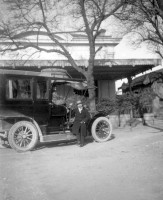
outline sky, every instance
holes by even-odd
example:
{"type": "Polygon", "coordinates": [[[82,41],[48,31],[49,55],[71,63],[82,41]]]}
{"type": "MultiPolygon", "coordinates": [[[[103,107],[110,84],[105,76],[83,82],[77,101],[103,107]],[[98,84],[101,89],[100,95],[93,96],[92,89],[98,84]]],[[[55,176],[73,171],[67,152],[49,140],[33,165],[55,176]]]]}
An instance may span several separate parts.
{"type": "Polygon", "coordinates": [[[130,36],[126,35],[127,36],[124,36],[120,43],[115,47],[115,59],[154,59],[159,58],[158,54],[154,54],[154,52],[153,52],[149,49],[148,48],[145,44],[142,44],[142,45],[138,47],[133,47],[135,46],[131,45],[130,40],[130,36]]]}
{"type": "MultiPolygon", "coordinates": [[[[130,38],[129,36],[125,36],[120,43],[120,44],[115,47],[115,54],[114,58],[117,59],[153,59],[158,58],[158,55],[157,55],[153,53],[144,45],[140,47],[135,49],[134,47],[130,45],[130,38]]],[[[116,34],[119,35],[119,31],[124,28],[119,25],[121,24],[117,25],[115,22],[115,20],[114,18],[110,18],[108,23],[106,24],[104,24],[104,29],[105,27],[107,31],[106,34],[113,35],[113,37],[116,37],[116,34]]],[[[122,83],[127,81],[128,80],[124,79],[116,82],[116,90],[120,87],[122,83]]],[[[160,68],[160,65],[157,69],[156,66],[154,70],[162,68],[162,65],[160,68]]],[[[3,56],[1,57],[0,55],[0,59],[1,59],[5,58],[3,56]]],[[[1,13],[4,9],[2,8],[0,12],[1,13]]]]}
{"type": "MultiPolygon", "coordinates": [[[[115,48],[115,59],[157,59],[159,58],[158,54],[154,54],[151,50],[146,47],[148,46],[143,45],[138,48],[133,48],[135,47],[131,46],[128,40],[130,39],[126,37],[128,36],[125,36],[119,44],[115,48]]],[[[116,90],[118,93],[118,89],[122,84],[123,82],[127,83],[127,79],[124,79],[116,81],[116,90]]],[[[152,69],[152,71],[163,69],[163,66],[157,66],[152,69]]],[[[151,70],[144,72],[143,74],[151,72],[151,70]]],[[[136,76],[141,76],[142,74],[140,74],[136,76]]]]}

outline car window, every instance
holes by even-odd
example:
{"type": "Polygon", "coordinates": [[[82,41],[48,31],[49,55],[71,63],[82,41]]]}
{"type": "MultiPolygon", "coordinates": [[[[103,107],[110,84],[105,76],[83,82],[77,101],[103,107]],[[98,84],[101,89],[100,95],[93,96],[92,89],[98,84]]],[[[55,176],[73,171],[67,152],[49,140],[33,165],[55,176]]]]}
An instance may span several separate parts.
{"type": "Polygon", "coordinates": [[[48,81],[44,80],[37,80],[36,85],[36,98],[38,99],[42,99],[40,100],[44,99],[48,99],[48,81]]]}
{"type": "Polygon", "coordinates": [[[6,98],[9,99],[31,99],[32,97],[32,80],[30,79],[21,79],[16,78],[12,79],[7,79],[6,90],[6,98]]]}

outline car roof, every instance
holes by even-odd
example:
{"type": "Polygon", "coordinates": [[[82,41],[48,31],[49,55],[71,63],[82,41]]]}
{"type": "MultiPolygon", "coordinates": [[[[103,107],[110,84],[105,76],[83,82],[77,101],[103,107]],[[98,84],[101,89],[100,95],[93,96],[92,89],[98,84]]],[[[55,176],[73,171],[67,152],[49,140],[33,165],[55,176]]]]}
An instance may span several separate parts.
{"type": "Polygon", "coordinates": [[[66,71],[61,69],[57,71],[56,70],[52,70],[46,69],[48,70],[43,70],[40,72],[33,71],[15,70],[10,70],[0,69],[0,74],[5,75],[14,75],[18,77],[18,76],[23,77],[41,77],[53,80],[55,81],[53,82],[64,83],[70,86],[75,89],[79,90],[83,90],[87,89],[87,83],[86,81],[82,79],[78,79],[70,77],[69,75],[64,72],[66,71]],[[65,73],[62,73],[63,72],[65,73]]]}
{"type": "Polygon", "coordinates": [[[70,77],[68,74],[64,73],[57,73],[57,71],[50,71],[42,70],[41,72],[31,71],[20,70],[4,69],[0,69],[0,74],[5,75],[12,75],[21,76],[38,77],[42,77],[49,78],[54,80],[58,80],[73,81],[83,82],[85,80],[81,79],[78,79],[70,77]]]}

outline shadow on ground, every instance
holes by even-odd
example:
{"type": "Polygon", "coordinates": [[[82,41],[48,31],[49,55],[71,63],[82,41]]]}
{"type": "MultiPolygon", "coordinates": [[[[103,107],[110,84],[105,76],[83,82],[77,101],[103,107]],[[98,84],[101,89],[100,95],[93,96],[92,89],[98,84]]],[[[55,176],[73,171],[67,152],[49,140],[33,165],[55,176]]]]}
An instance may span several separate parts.
{"type": "MultiPolygon", "coordinates": [[[[65,146],[75,145],[77,144],[76,140],[72,140],[70,141],[66,141],[60,142],[62,141],[56,142],[40,143],[33,149],[33,151],[40,150],[46,148],[55,148],[65,146]]],[[[94,141],[93,137],[89,136],[91,137],[87,137],[85,138],[85,142],[84,146],[85,146],[89,144],[94,142],[94,141]]],[[[115,137],[114,133],[109,140],[113,140],[115,137]]]]}
{"type": "MultiPolygon", "coordinates": [[[[53,142],[43,143],[39,143],[33,151],[42,149],[47,148],[55,148],[65,146],[76,145],[77,141],[76,143],[76,140],[67,141],[67,140],[62,142],[61,141],[53,142]]],[[[94,139],[91,137],[85,139],[85,143],[84,147],[85,146],[90,143],[94,142],[94,139]]]]}
{"type": "MultiPolygon", "coordinates": [[[[76,140],[67,141],[67,140],[65,141],[60,142],[62,141],[53,142],[43,143],[38,143],[34,149],[30,151],[35,151],[40,150],[46,148],[55,148],[65,146],[76,145],[76,140]]],[[[92,136],[87,137],[85,138],[85,142],[84,146],[85,146],[91,143],[95,142],[95,141],[92,136]]],[[[12,149],[9,144],[4,144],[0,146],[2,147],[0,148],[3,148],[12,149]]],[[[114,136],[116,135],[112,134],[110,139],[108,141],[112,140],[116,137],[114,136]]]]}

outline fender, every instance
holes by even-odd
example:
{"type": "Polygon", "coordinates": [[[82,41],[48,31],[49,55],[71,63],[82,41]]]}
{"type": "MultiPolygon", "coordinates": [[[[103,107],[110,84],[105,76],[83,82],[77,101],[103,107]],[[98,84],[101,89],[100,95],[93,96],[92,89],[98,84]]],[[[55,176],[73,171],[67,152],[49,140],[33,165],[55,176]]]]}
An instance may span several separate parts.
{"type": "Polygon", "coordinates": [[[36,129],[37,130],[39,135],[40,141],[42,141],[42,132],[38,124],[35,120],[30,117],[20,116],[15,116],[10,117],[4,117],[2,118],[1,116],[0,120],[2,123],[1,122],[2,126],[1,128],[0,126],[0,130],[1,129],[3,133],[2,132],[0,136],[4,138],[7,138],[8,136],[8,132],[12,126],[16,123],[20,121],[25,121],[23,120],[31,122],[35,125],[36,129]]]}
{"type": "Polygon", "coordinates": [[[40,142],[43,142],[43,137],[42,132],[38,124],[35,120],[32,119],[32,121],[36,128],[38,132],[40,140],[40,142]]]}
{"type": "Polygon", "coordinates": [[[109,114],[108,116],[105,112],[101,111],[102,112],[99,112],[93,115],[89,122],[88,123],[87,127],[88,129],[88,135],[91,135],[91,128],[94,121],[99,117],[105,117],[109,118],[109,114]]]}

